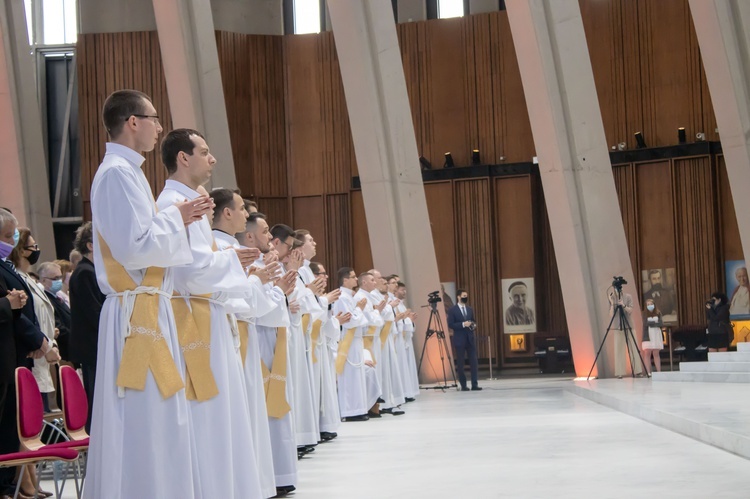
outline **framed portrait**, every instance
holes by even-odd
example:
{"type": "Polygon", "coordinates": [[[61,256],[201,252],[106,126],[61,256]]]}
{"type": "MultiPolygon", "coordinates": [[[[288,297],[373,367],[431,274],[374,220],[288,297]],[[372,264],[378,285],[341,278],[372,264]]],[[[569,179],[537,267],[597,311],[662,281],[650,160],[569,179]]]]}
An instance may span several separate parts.
{"type": "Polygon", "coordinates": [[[676,272],[674,268],[654,268],[652,269],[642,270],[642,287],[643,293],[641,306],[645,307],[646,300],[653,299],[656,307],[662,314],[663,324],[677,324],[678,320],[676,292],[676,272]]]}
{"type": "Polygon", "coordinates": [[[533,333],[537,331],[535,311],[535,301],[534,280],[531,276],[526,278],[510,279],[501,279],[501,285],[503,296],[503,321],[505,334],[533,333]]]}
{"type": "Polygon", "coordinates": [[[729,310],[731,319],[750,319],[750,285],[748,282],[748,270],[744,260],[736,260],[732,261],[726,261],[725,266],[726,285],[727,287],[726,293],[729,300],[729,310]]]}

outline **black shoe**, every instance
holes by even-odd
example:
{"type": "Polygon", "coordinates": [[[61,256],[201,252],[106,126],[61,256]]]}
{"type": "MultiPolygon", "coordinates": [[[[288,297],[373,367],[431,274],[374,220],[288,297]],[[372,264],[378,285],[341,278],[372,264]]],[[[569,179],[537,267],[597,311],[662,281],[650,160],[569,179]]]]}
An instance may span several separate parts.
{"type": "Polygon", "coordinates": [[[394,416],[404,415],[405,413],[404,411],[399,408],[401,407],[396,407],[390,410],[390,414],[391,414],[394,416]]]}
{"type": "Polygon", "coordinates": [[[469,388],[465,387],[467,386],[462,386],[464,387],[461,387],[461,391],[469,391],[469,388]]]}
{"type": "Polygon", "coordinates": [[[370,411],[369,410],[367,416],[370,418],[382,418],[382,415],[379,413],[377,413],[370,411]]]}
{"type": "Polygon", "coordinates": [[[370,416],[366,415],[358,415],[360,416],[356,416],[348,417],[344,418],[344,421],[347,422],[368,421],[370,416]]]}
{"type": "Polygon", "coordinates": [[[272,497],[277,498],[286,497],[288,494],[296,490],[296,487],[289,485],[291,486],[288,486],[276,487],[277,494],[272,497]]]}
{"type": "Polygon", "coordinates": [[[471,389],[471,391],[481,391],[482,389],[482,387],[477,386],[473,386],[471,389]]]}
{"type": "Polygon", "coordinates": [[[405,400],[407,403],[414,402],[415,400],[415,398],[412,398],[406,397],[405,400]]]}
{"type": "Polygon", "coordinates": [[[322,442],[327,442],[337,437],[337,433],[333,432],[321,432],[320,437],[322,442]]]}

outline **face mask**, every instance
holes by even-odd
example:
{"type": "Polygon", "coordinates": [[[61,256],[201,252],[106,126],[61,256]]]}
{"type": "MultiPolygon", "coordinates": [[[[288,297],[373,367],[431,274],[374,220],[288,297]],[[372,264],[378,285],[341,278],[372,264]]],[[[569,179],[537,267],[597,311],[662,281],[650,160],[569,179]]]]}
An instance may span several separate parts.
{"type": "Polygon", "coordinates": [[[0,241],[0,258],[4,259],[8,257],[10,255],[14,248],[15,247],[3,241],[0,241]]]}
{"type": "Polygon", "coordinates": [[[59,280],[52,281],[51,287],[51,291],[54,295],[55,294],[62,290],[63,284],[61,279],[59,280]]]}
{"type": "Polygon", "coordinates": [[[649,311],[653,311],[655,308],[655,306],[651,304],[647,305],[648,312],[649,311]]]}
{"type": "Polygon", "coordinates": [[[13,238],[14,242],[13,247],[17,246],[20,239],[20,234],[18,229],[16,228],[14,232],[14,234],[13,238]]]}
{"type": "Polygon", "coordinates": [[[30,255],[27,258],[27,259],[31,265],[34,265],[38,260],[40,256],[41,251],[39,250],[32,250],[30,255]]]}
{"type": "Polygon", "coordinates": [[[460,299],[463,304],[468,303],[468,297],[463,297],[460,299]]]}

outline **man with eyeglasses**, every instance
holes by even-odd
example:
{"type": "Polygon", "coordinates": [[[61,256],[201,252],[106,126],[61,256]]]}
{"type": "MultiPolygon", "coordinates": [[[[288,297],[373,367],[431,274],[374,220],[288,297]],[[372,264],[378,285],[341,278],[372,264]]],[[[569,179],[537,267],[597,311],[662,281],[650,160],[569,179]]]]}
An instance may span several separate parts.
{"type": "Polygon", "coordinates": [[[91,191],[91,205],[93,228],[93,259],[100,288],[107,297],[102,307],[91,438],[83,499],[151,497],[166,495],[188,499],[198,497],[197,462],[182,371],[183,361],[171,303],[174,267],[191,263],[193,259],[185,227],[203,218],[214,207],[207,195],[157,211],[151,187],[142,169],[146,153],[153,150],[162,131],[154,104],[146,94],[135,90],[117,90],[105,100],[101,117],[109,137],[105,154],[93,180],[91,191]]]}
{"type": "Polygon", "coordinates": [[[40,279],[40,283],[44,287],[45,293],[54,308],[55,322],[55,326],[59,331],[57,342],[62,360],[69,360],[69,343],[71,320],[71,316],[70,309],[67,304],[57,297],[57,292],[62,289],[63,279],[62,272],[60,266],[52,262],[45,262],[40,265],[37,270],[40,279]]]}

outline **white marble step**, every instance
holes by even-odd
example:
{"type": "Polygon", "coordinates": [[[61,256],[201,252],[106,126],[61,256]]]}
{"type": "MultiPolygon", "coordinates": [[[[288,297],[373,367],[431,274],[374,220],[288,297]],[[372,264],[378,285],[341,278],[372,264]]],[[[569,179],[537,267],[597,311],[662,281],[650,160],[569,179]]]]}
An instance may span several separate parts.
{"type": "Polygon", "coordinates": [[[750,373],[750,362],[720,362],[713,361],[709,362],[680,362],[680,372],[731,372],[750,373]]]}
{"type": "Polygon", "coordinates": [[[666,371],[661,372],[654,372],[651,379],[655,382],[700,382],[723,383],[750,383],[750,372],[684,372],[676,371],[672,372],[666,371]]]}
{"type": "Polygon", "coordinates": [[[750,342],[741,342],[736,344],[737,350],[739,352],[750,352],[750,342]]]}
{"type": "Polygon", "coordinates": [[[708,352],[708,362],[750,362],[750,352],[734,352],[730,351],[728,352],[708,352]]]}

